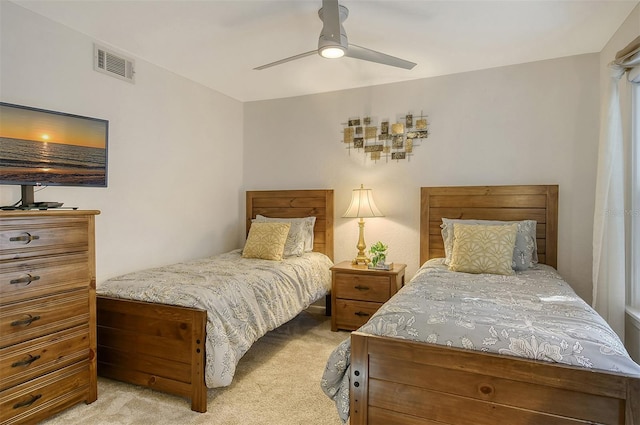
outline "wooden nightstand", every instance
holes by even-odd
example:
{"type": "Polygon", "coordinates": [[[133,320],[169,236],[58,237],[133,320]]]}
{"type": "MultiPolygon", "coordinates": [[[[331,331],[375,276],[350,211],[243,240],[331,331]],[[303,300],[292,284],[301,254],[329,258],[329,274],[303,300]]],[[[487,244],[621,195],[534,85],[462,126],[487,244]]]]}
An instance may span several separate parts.
{"type": "Polygon", "coordinates": [[[332,331],[343,330],[355,330],[364,324],[379,308],[385,302],[404,285],[406,264],[395,263],[392,269],[388,271],[380,270],[372,270],[362,266],[355,266],[349,261],[344,261],[332,267],[332,284],[331,311],[332,331]]]}

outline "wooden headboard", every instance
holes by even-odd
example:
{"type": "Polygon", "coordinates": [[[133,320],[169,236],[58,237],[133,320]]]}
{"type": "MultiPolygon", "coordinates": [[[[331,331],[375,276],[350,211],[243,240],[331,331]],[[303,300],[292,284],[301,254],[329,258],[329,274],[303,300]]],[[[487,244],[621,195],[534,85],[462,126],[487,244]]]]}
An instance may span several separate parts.
{"type": "Polygon", "coordinates": [[[289,218],[316,216],[314,231],[314,251],[323,253],[333,260],[334,241],[333,237],[334,217],[333,190],[271,190],[267,191],[246,191],[246,231],[248,235],[252,220],[258,214],[270,217],[289,218]]]}
{"type": "Polygon", "coordinates": [[[539,262],[557,268],[558,194],[558,185],[516,185],[512,186],[473,186],[451,187],[421,187],[420,256],[420,264],[431,258],[440,258],[445,257],[440,225],[442,218],[516,221],[528,219],[537,221],[537,246],[539,262]]]}

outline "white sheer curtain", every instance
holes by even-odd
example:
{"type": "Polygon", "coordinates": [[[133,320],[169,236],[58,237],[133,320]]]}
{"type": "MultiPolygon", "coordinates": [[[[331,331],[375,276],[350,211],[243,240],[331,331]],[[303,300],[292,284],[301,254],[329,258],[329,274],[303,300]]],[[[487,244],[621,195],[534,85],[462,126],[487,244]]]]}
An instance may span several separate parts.
{"type": "Polygon", "coordinates": [[[616,55],[616,60],[610,64],[610,74],[607,100],[601,121],[594,220],[593,247],[593,306],[608,322],[620,337],[624,339],[624,330],[627,280],[625,271],[626,251],[625,218],[625,172],[623,127],[620,105],[619,84],[623,75],[630,71],[638,75],[633,68],[640,66],[640,36],[616,55]]]}

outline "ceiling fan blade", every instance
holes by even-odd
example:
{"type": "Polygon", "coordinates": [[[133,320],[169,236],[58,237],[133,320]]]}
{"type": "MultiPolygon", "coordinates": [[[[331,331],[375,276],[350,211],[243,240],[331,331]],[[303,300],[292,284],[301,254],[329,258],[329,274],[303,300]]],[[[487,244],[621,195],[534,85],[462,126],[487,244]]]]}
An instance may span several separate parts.
{"type": "Polygon", "coordinates": [[[412,62],[405,60],[379,52],[359,46],[349,43],[345,56],[368,61],[410,70],[417,64],[412,62]]]}
{"type": "Polygon", "coordinates": [[[290,57],[273,62],[254,68],[254,70],[261,70],[278,65],[291,61],[295,60],[316,54],[317,54],[317,50],[313,50],[308,52],[303,53],[290,57]]]}

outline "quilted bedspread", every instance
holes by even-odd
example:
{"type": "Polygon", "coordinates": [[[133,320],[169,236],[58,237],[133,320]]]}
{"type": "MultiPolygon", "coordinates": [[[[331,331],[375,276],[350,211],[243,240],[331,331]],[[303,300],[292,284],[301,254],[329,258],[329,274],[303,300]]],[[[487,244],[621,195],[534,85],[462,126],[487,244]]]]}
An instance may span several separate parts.
{"type": "Polygon", "coordinates": [[[281,261],[274,261],[242,258],[240,249],[216,256],[132,273],[108,280],[97,286],[98,295],[203,309],[207,311],[206,337],[206,385],[210,388],[226,386],[231,383],[237,364],[254,342],[269,331],[289,321],[315,301],[327,294],[331,286],[330,268],[333,264],[328,257],[319,253],[306,253],[300,257],[290,257],[281,261]]]}
{"type": "MultiPolygon", "coordinates": [[[[576,294],[552,267],[541,264],[512,276],[450,272],[440,259],[431,259],[417,272],[415,277],[378,311],[359,331],[366,333],[545,361],[640,376],[640,366],[629,357],[619,338],[602,318],[576,294]]],[[[331,354],[321,381],[322,390],[335,401],[340,416],[345,422],[349,415],[349,375],[350,339],[346,339],[331,354]]]]}

